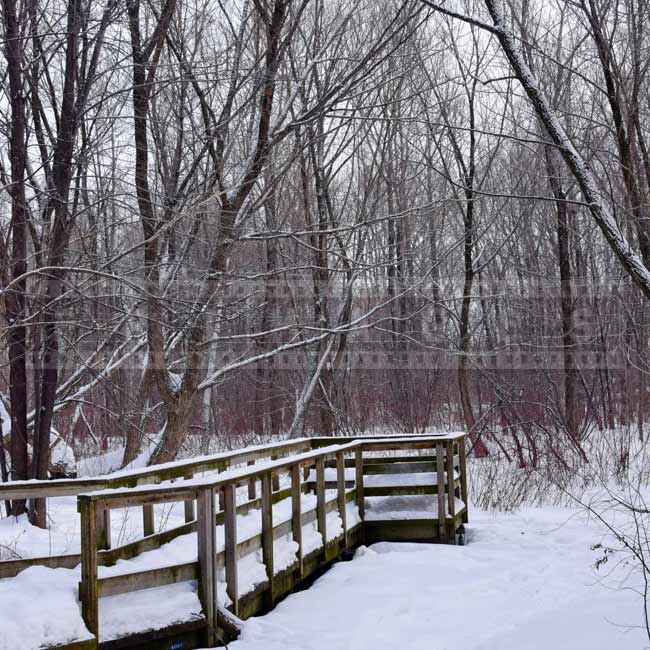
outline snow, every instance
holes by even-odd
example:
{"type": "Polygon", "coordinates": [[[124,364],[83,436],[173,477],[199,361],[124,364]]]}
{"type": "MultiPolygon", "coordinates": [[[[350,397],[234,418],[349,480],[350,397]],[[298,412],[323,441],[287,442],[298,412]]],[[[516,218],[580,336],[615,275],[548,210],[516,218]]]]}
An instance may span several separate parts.
{"type": "MultiPolygon", "coordinates": [[[[0,650],[36,650],[44,645],[82,640],[89,636],[82,619],[76,591],[80,578],[79,569],[50,569],[43,567],[32,567],[21,572],[18,576],[0,581],[0,650]]],[[[100,640],[107,640],[133,633],[162,628],[172,624],[194,620],[201,615],[196,582],[192,581],[103,598],[99,600],[100,640]]],[[[99,578],[121,575],[197,561],[197,535],[193,533],[178,537],[160,548],[142,554],[130,560],[119,560],[114,566],[98,568],[99,578]]],[[[266,580],[266,570],[262,560],[262,551],[258,550],[239,559],[238,572],[239,594],[244,595],[266,580]]],[[[33,529],[24,518],[18,524],[12,519],[0,520],[0,524],[11,522],[23,532],[15,548],[38,549],[39,555],[46,546],[52,547],[52,531],[33,529]]],[[[289,534],[274,540],[274,561],[276,573],[296,563],[297,545],[289,534]]],[[[261,514],[258,509],[237,517],[238,540],[242,541],[258,535],[261,529],[261,514]]],[[[303,551],[305,555],[322,546],[322,537],[314,521],[303,526],[303,551]]],[[[273,526],[291,520],[291,499],[284,499],[273,506],[273,526]]],[[[326,521],[328,542],[342,533],[342,522],[337,510],[327,514],[326,521]]],[[[218,573],[217,594],[220,605],[231,603],[226,591],[225,571],[222,567],[218,573]]],[[[360,522],[357,506],[349,503],[346,509],[348,529],[360,522]]],[[[316,508],[316,497],[312,494],[304,494],[301,501],[303,513],[316,508]]],[[[217,552],[225,547],[223,526],[216,526],[217,552]]],[[[67,552],[78,550],[78,537],[71,533],[67,542],[67,552]]],[[[336,490],[328,490],[325,495],[328,500],[336,499],[336,490]]],[[[72,513],[68,510],[59,511],[64,522],[72,513]]],[[[183,512],[183,504],[176,504],[180,517],[183,512]]],[[[55,500],[74,503],[74,497],[55,500]]],[[[60,544],[67,538],[61,533],[60,544]]]]}
{"type": "Polygon", "coordinates": [[[0,650],[30,650],[54,644],[59,644],[91,638],[82,619],[76,596],[79,574],[78,570],[56,569],[48,569],[44,567],[31,567],[18,574],[15,578],[0,580],[0,650]]]}
{"type": "Polygon", "coordinates": [[[186,622],[202,618],[202,611],[197,591],[197,581],[193,581],[159,587],[103,598],[99,602],[100,641],[105,641],[140,632],[146,629],[161,629],[173,624],[186,622]],[[133,615],[137,611],[141,616],[133,615]]]}
{"type": "Polygon", "coordinates": [[[620,589],[619,576],[601,576],[592,568],[598,554],[589,547],[603,537],[603,530],[577,510],[558,508],[531,508],[512,514],[493,515],[472,511],[471,542],[465,547],[383,543],[359,550],[353,561],[337,564],[306,591],[291,595],[268,615],[245,622],[240,639],[229,645],[230,650],[553,650],[640,650],[649,644],[644,630],[636,627],[642,619],[642,598],[631,590],[620,589]]]}
{"type": "MultiPolygon", "coordinates": [[[[371,487],[398,487],[431,486],[437,484],[437,474],[433,472],[420,472],[422,473],[400,474],[383,474],[364,476],[364,486],[371,487]]],[[[459,477],[458,473],[454,471],[454,480],[459,477]]],[[[447,482],[447,472],[444,477],[445,485],[447,482]]]]}
{"type": "Polygon", "coordinates": [[[87,457],[78,461],[77,466],[79,476],[88,477],[100,477],[111,473],[115,474],[130,470],[147,469],[150,458],[158,443],[160,436],[151,436],[148,440],[142,452],[129,464],[125,468],[121,468],[124,455],[124,448],[120,447],[114,450],[87,457]]]}
{"type": "MultiPolygon", "coordinates": [[[[460,648],[467,650],[635,650],[647,647],[647,636],[637,626],[642,619],[642,598],[630,589],[621,589],[621,573],[600,573],[592,567],[603,551],[591,551],[591,545],[608,540],[604,529],[578,509],[546,507],[524,509],[515,514],[488,514],[471,508],[467,547],[381,543],[359,551],[354,561],[338,564],[308,590],[290,596],[269,615],[246,622],[241,639],[229,646],[233,650],[379,650],[460,648]]],[[[0,650],[36,650],[39,646],[87,638],[76,598],[79,570],[32,568],[0,583],[0,650]]],[[[103,640],[196,618],[201,613],[195,581],[100,599],[100,633],[103,640]]],[[[158,549],[109,567],[100,567],[101,577],[196,560],[196,535],[185,535],[158,549]]],[[[367,499],[367,518],[431,514],[434,504],[431,495],[367,499]]],[[[239,588],[242,595],[267,578],[259,549],[239,561],[239,588]]],[[[287,535],[274,543],[277,572],[295,562],[296,545],[287,535]]],[[[259,532],[260,511],[238,516],[238,538],[242,540],[259,532]]],[[[314,521],[302,529],[305,555],[323,543],[314,521]]],[[[290,519],[292,508],[288,499],[274,505],[274,525],[290,519]]],[[[328,540],[341,533],[341,522],[336,510],[327,516],[328,540]]],[[[227,603],[223,568],[217,586],[219,602],[227,603]]],[[[347,505],[348,527],[359,521],[356,506],[347,505]]],[[[315,496],[303,495],[303,511],[315,507],[315,496]]],[[[217,547],[223,549],[223,527],[217,527],[217,547]]],[[[620,567],[627,577],[629,568],[620,567]]]]}
{"type": "MultiPolygon", "coordinates": [[[[0,559],[32,558],[56,555],[76,554],[80,552],[79,517],[76,497],[48,498],[48,529],[41,529],[30,524],[25,514],[19,517],[0,518],[0,559]]],[[[116,509],[111,512],[111,528],[112,546],[116,547],[143,537],[142,508],[116,509]]],[[[162,504],[154,506],[154,513],[156,530],[163,530],[181,525],[185,522],[183,504],[162,504]]]]}
{"type": "MultiPolygon", "coordinates": [[[[487,514],[471,506],[466,547],[401,544],[379,544],[359,550],[354,561],[338,564],[306,591],[292,595],[267,616],[247,621],[241,639],[230,645],[231,650],[446,650],[635,650],[648,647],[643,618],[640,577],[619,553],[597,571],[594,567],[605,551],[590,548],[598,542],[618,547],[598,521],[589,518],[583,509],[549,506],[521,509],[515,514],[487,514]]],[[[32,568],[13,578],[0,580],[0,650],[29,650],[88,638],[77,599],[79,570],[32,568]]],[[[201,615],[196,582],[192,581],[100,599],[100,633],[102,641],[194,619],[201,615]]],[[[0,555],[8,550],[24,557],[79,552],[76,497],[49,499],[50,528],[46,531],[30,526],[24,517],[0,519],[0,555]]],[[[197,560],[196,535],[191,533],[136,558],[98,569],[101,578],[190,562],[197,560]]],[[[409,495],[366,498],[366,519],[437,518],[437,498],[432,495],[409,495]]],[[[115,546],[142,536],[141,508],[112,512],[112,539],[115,546]]],[[[260,549],[239,560],[239,594],[244,595],[267,579],[260,549]]],[[[295,562],[297,547],[290,534],[274,540],[275,571],[289,567],[295,562]]],[[[155,506],[157,530],[184,523],[183,504],[155,506]]],[[[261,517],[258,509],[237,517],[238,540],[242,541],[259,534],[261,517]]],[[[323,545],[315,521],[303,527],[303,550],[306,555],[323,545]]],[[[366,475],[365,484],[405,485],[410,475],[366,475]]],[[[273,506],[274,526],[291,519],[291,502],[288,498],[273,506]]],[[[327,514],[327,537],[330,541],[342,532],[342,522],[336,510],[327,514]]],[[[217,593],[220,605],[228,603],[224,568],[218,571],[217,593]]],[[[360,521],[356,505],[347,504],[347,521],[350,528],[360,521]]],[[[303,512],[316,508],[315,495],[307,494],[302,497],[303,512]]],[[[218,551],[224,548],[224,527],[216,527],[218,551]]],[[[419,473],[416,481],[430,484],[435,477],[429,473],[419,473]]],[[[238,501],[246,500],[246,487],[238,490],[238,501]]],[[[336,470],[326,469],[326,478],[333,481],[336,470]]],[[[247,469],[221,474],[233,478],[247,469]]],[[[327,490],[328,501],[336,498],[336,490],[327,490]]],[[[354,468],[346,471],[346,478],[354,478],[354,468]]],[[[197,477],[193,483],[203,484],[207,479],[197,477]]],[[[456,499],[457,512],[465,505],[456,499]]]]}
{"type": "Polygon", "coordinates": [[[59,474],[64,474],[68,477],[77,473],[77,463],[73,449],[67,443],[61,435],[56,430],[52,429],[50,440],[50,471],[55,468],[59,474]]]}
{"type": "MultiPolygon", "coordinates": [[[[431,495],[405,495],[406,496],[371,497],[365,498],[365,519],[369,521],[376,520],[437,519],[438,515],[438,503],[437,496],[431,495]]],[[[455,497],[454,501],[456,515],[465,507],[465,502],[455,497]]],[[[446,515],[449,516],[447,499],[445,502],[446,515]]]]}
{"type": "MultiPolygon", "coordinates": [[[[79,577],[79,570],[57,569],[48,569],[44,567],[30,567],[14,578],[0,581],[0,619],[2,626],[0,637],[0,650],[33,650],[55,644],[62,644],[92,638],[85,627],[76,596],[79,577]]],[[[99,600],[100,640],[107,640],[149,629],[159,629],[175,623],[188,621],[201,617],[201,606],[198,598],[196,582],[187,582],[104,598],[99,600]],[[134,610],[140,612],[141,616],[133,617],[134,610]]]]}
{"type": "Polygon", "coordinates": [[[9,435],[11,428],[11,423],[10,416],[4,404],[2,399],[0,398],[0,435],[9,435]]]}

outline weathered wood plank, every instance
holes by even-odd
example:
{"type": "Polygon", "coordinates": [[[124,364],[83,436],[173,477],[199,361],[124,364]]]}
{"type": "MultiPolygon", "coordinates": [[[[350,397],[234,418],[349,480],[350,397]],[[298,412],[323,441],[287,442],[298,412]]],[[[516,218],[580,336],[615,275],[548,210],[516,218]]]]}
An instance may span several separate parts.
{"type": "Polygon", "coordinates": [[[106,550],[111,548],[111,529],[110,510],[96,510],[96,516],[97,520],[96,524],[97,534],[97,545],[98,550],[106,550]]]}
{"type": "Polygon", "coordinates": [[[292,509],[292,536],[294,541],[298,546],[298,550],[296,554],[299,574],[302,576],[303,572],[303,544],[302,515],[302,497],[301,474],[299,465],[294,465],[291,469],[291,487],[292,509]]]}
{"type": "MultiPolygon", "coordinates": [[[[112,477],[101,477],[89,479],[62,479],[43,481],[16,481],[0,485],[0,500],[5,499],[47,498],[63,496],[74,496],[96,490],[133,487],[138,484],[161,482],[184,477],[188,473],[196,474],[208,471],[222,471],[232,466],[271,457],[271,453],[276,453],[280,456],[301,453],[333,444],[349,444],[359,440],[372,446],[367,449],[380,450],[381,444],[374,442],[379,436],[361,436],[357,437],[320,437],[277,443],[258,448],[246,449],[218,454],[196,460],[177,461],[172,464],[135,470],[112,477]]],[[[464,440],[464,434],[447,434],[438,436],[427,435],[423,436],[381,436],[393,450],[404,448],[416,449],[423,448],[432,448],[435,441],[449,439],[459,442],[464,440]],[[400,444],[404,442],[415,441],[409,444],[400,444]]],[[[431,461],[431,457],[421,457],[431,461]]]]}
{"type": "Polygon", "coordinates": [[[346,495],[345,469],[343,452],[339,452],[336,457],[337,467],[337,502],[339,514],[342,522],[342,528],[343,546],[347,549],[347,518],[346,495]]]}
{"type": "Polygon", "coordinates": [[[356,467],[355,475],[356,501],[360,517],[363,520],[365,516],[365,505],[364,482],[364,460],[362,451],[360,448],[355,451],[355,469],[356,467]]]}
{"type": "Polygon", "coordinates": [[[351,451],[357,447],[359,443],[351,443],[347,445],[332,445],[329,449],[298,454],[289,459],[285,458],[274,461],[272,465],[268,463],[259,469],[251,469],[245,468],[227,473],[214,478],[208,477],[202,480],[196,480],[192,482],[160,486],[156,485],[140,487],[136,490],[132,489],[126,489],[108,490],[97,493],[91,493],[85,496],[99,503],[100,507],[113,509],[145,504],[178,502],[195,497],[197,490],[209,487],[217,489],[231,482],[244,483],[250,478],[259,478],[263,472],[279,472],[288,471],[292,464],[299,463],[302,467],[312,465],[317,458],[333,458],[338,450],[351,451]]]}
{"type": "Polygon", "coordinates": [[[68,555],[41,557],[16,560],[8,560],[0,562],[0,579],[15,577],[22,571],[33,566],[42,566],[50,568],[63,568],[72,569],[79,565],[81,561],[81,554],[72,554],[68,555]]]}
{"type": "Polygon", "coordinates": [[[463,522],[468,524],[468,511],[469,503],[468,498],[467,477],[466,454],[466,448],[465,439],[463,439],[458,442],[459,452],[459,462],[460,484],[461,498],[465,505],[463,513],[463,522]]]}
{"type": "Polygon", "coordinates": [[[188,563],[121,575],[99,578],[98,583],[99,598],[116,595],[198,579],[199,575],[199,565],[197,561],[188,563]]]}
{"type": "MultiPolygon", "coordinates": [[[[449,543],[456,545],[455,523],[454,525],[456,510],[455,505],[456,487],[453,481],[452,484],[447,486],[447,500],[448,524],[447,537],[449,543]]],[[[445,443],[446,449],[446,468],[448,477],[454,475],[454,460],[452,443],[450,442],[445,443]]]]}
{"type": "Polygon", "coordinates": [[[262,502],[262,544],[263,562],[265,566],[267,577],[271,583],[267,595],[268,606],[273,607],[274,603],[273,582],[274,568],[273,545],[274,538],[273,525],[272,496],[272,483],[271,472],[265,472],[262,476],[261,482],[262,502]]]}
{"type": "Polygon", "coordinates": [[[206,621],[206,642],[209,647],[215,647],[218,637],[216,614],[217,607],[216,596],[216,561],[215,503],[214,490],[210,487],[198,491],[197,507],[198,558],[199,568],[199,596],[206,621]]]}
{"type": "Polygon", "coordinates": [[[326,513],[325,506],[326,499],[325,490],[324,458],[320,457],[316,459],[316,488],[317,510],[317,520],[318,530],[322,537],[324,546],[326,544],[327,540],[326,513]]]}
{"type": "Polygon", "coordinates": [[[411,496],[434,495],[438,493],[438,489],[437,485],[401,486],[364,486],[364,493],[366,497],[395,496],[411,496]]]}
{"type": "MultiPolygon", "coordinates": [[[[465,432],[452,432],[454,433],[422,434],[383,434],[379,435],[371,434],[360,434],[352,436],[336,436],[334,439],[342,444],[346,444],[350,442],[359,441],[370,444],[376,443],[397,444],[399,448],[417,448],[413,445],[424,444],[428,444],[432,449],[436,442],[443,442],[447,440],[451,440],[456,441],[465,437],[465,432]]],[[[330,445],[333,438],[326,436],[313,436],[310,440],[314,448],[330,445]]]]}
{"type": "MultiPolygon", "coordinates": [[[[277,492],[280,488],[280,481],[279,474],[274,472],[272,475],[272,487],[274,492],[277,492]]],[[[280,454],[276,453],[271,455],[271,461],[276,461],[279,459],[279,455],[280,454]]]]}
{"type": "Polygon", "coordinates": [[[225,542],[225,561],[227,592],[232,602],[232,612],[238,616],[238,603],[239,599],[238,588],[238,553],[237,530],[236,491],[234,484],[229,484],[223,488],[224,492],[225,522],[224,528],[225,542]]]}
{"type": "MultiPolygon", "coordinates": [[[[256,478],[252,478],[248,480],[248,499],[251,501],[257,499],[256,478]]],[[[247,462],[248,466],[254,465],[256,461],[252,460],[247,462]]]]}
{"type": "Polygon", "coordinates": [[[183,460],[168,464],[129,471],[116,476],[91,478],[17,481],[0,484],[0,500],[10,499],[49,498],[68,496],[77,496],[81,494],[98,490],[124,488],[131,488],[137,485],[152,484],[184,477],[188,473],[196,474],[209,471],[222,471],[231,466],[269,458],[271,454],[286,455],[302,453],[312,449],[311,439],[302,439],[293,441],[274,443],[260,447],[221,453],[204,458],[183,460]]]}
{"type": "Polygon", "coordinates": [[[440,442],[436,444],[437,468],[437,487],[438,519],[438,531],[440,540],[444,540],[446,536],[445,513],[446,513],[445,504],[445,475],[444,452],[444,444],[440,442]]]}
{"type": "Polygon", "coordinates": [[[155,527],[154,510],[152,504],[142,505],[143,529],[144,537],[152,535],[155,533],[155,527]]]}
{"type": "Polygon", "coordinates": [[[151,630],[101,642],[99,650],[172,650],[176,649],[180,650],[201,647],[205,646],[206,621],[200,617],[183,623],[176,623],[157,630],[151,630]]]}
{"type": "MultiPolygon", "coordinates": [[[[184,501],[184,512],[185,522],[188,523],[194,521],[196,517],[194,499],[191,499],[184,501]]],[[[193,478],[193,472],[189,472],[184,475],[183,479],[188,480],[193,478]]]]}
{"type": "Polygon", "coordinates": [[[438,519],[409,519],[407,520],[367,520],[364,524],[365,544],[371,544],[382,541],[440,543],[444,541],[439,535],[438,519]]]}
{"type": "Polygon", "coordinates": [[[182,535],[188,534],[196,531],[196,520],[129,543],[109,550],[98,552],[98,560],[100,565],[106,566],[110,566],[114,564],[119,560],[131,559],[139,555],[144,552],[157,549],[163,545],[182,535]]]}
{"type": "Polygon", "coordinates": [[[97,650],[98,644],[96,638],[92,638],[73,642],[62,645],[57,645],[48,647],[47,650],[97,650]]]}
{"type": "Polygon", "coordinates": [[[81,557],[82,561],[80,597],[81,601],[82,617],[90,634],[99,639],[98,580],[97,547],[97,532],[96,528],[97,518],[95,504],[86,499],[80,499],[79,506],[82,532],[81,541],[81,557]]]}
{"type": "MultiPolygon", "coordinates": [[[[369,467],[375,464],[380,465],[388,464],[413,463],[431,463],[435,468],[435,455],[423,455],[418,452],[411,455],[394,455],[388,456],[384,454],[377,456],[364,456],[365,466],[369,467]]],[[[356,464],[354,457],[344,459],[346,468],[354,468],[356,464]]],[[[325,466],[331,468],[336,468],[336,460],[329,460],[325,462],[325,466]]],[[[372,473],[367,470],[365,474],[372,473]]]]}
{"type": "Polygon", "coordinates": [[[169,503],[176,503],[191,499],[195,499],[198,489],[210,486],[216,487],[207,481],[206,484],[193,488],[172,485],[166,490],[166,486],[152,486],[151,492],[145,488],[141,489],[125,488],[118,491],[109,493],[99,492],[85,495],[97,502],[98,506],[103,508],[118,509],[141,506],[169,503]]]}
{"type": "Polygon", "coordinates": [[[436,462],[422,462],[414,460],[407,462],[387,462],[367,464],[364,470],[364,475],[378,475],[401,474],[427,473],[436,471],[436,462]]]}

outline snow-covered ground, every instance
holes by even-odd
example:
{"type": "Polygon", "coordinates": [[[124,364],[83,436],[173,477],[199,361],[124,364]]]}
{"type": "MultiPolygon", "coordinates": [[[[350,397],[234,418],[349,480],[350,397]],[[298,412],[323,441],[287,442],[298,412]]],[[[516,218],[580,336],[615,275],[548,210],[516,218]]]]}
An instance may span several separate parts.
{"type": "MultiPolygon", "coordinates": [[[[15,518],[0,518],[0,559],[32,558],[56,555],[74,554],[80,552],[80,524],[76,497],[48,498],[48,529],[44,530],[30,524],[26,515],[15,518]]],[[[111,511],[111,535],[113,548],[143,537],[142,508],[132,508],[111,511]]],[[[184,504],[164,504],[154,506],[155,530],[159,531],[184,524],[184,504]]]]}
{"type": "Polygon", "coordinates": [[[290,596],[268,615],[246,621],[240,640],[229,645],[231,650],[641,650],[650,646],[643,624],[643,598],[632,589],[636,579],[622,563],[610,574],[615,559],[597,570],[593,566],[603,552],[590,548],[608,538],[602,527],[579,510],[563,508],[527,508],[513,514],[488,514],[472,510],[469,544],[464,547],[382,543],[358,551],[354,561],[337,564],[308,590],[290,596]]]}
{"type": "MultiPolygon", "coordinates": [[[[338,564],[308,590],[291,596],[267,616],[246,622],[241,639],[229,646],[233,650],[503,650],[639,650],[650,647],[643,621],[644,608],[638,564],[620,551],[605,551],[621,546],[598,520],[581,509],[561,506],[572,501],[564,487],[555,489],[541,477],[501,467],[493,458],[490,464],[471,462],[471,494],[488,505],[517,507],[524,499],[542,506],[521,508],[514,513],[486,513],[471,505],[468,543],[466,547],[383,544],[360,550],[354,561],[338,564]],[[507,475],[493,477],[491,470],[496,467],[507,475]],[[498,492],[498,486],[508,486],[509,493],[498,492]],[[512,491],[523,494],[521,500],[513,499],[512,491]],[[535,489],[521,490],[522,481],[535,489]]],[[[79,570],[33,567],[10,579],[0,580],[0,650],[35,650],[48,645],[87,638],[77,599],[79,570]]],[[[103,640],[201,616],[196,583],[190,582],[100,599],[100,629],[103,640]]],[[[49,530],[31,527],[25,518],[0,518],[0,559],[79,552],[79,518],[74,497],[48,500],[49,530]]],[[[100,570],[101,577],[196,561],[196,534],[179,537],[162,548],[100,570]]],[[[390,498],[376,497],[366,499],[367,519],[418,518],[437,509],[432,496],[390,498]]],[[[600,477],[585,477],[572,492],[596,504],[595,508],[624,531],[632,522],[631,514],[611,505],[607,492],[598,499],[600,477]]],[[[142,536],[141,509],[112,512],[112,540],[115,547],[142,536]]],[[[239,575],[241,595],[266,578],[260,551],[240,560],[239,575]]],[[[161,530],[184,523],[183,504],[156,507],[156,530],[161,530]]],[[[276,571],[293,563],[296,547],[289,536],[274,544],[276,571]]],[[[259,511],[237,518],[240,540],[259,532],[259,511]]],[[[305,554],[320,545],[321,541],[314,522],[304,529],[305,554]]],[[[646,509],[648,473],[639,473],[641,489],[626,496],[646,509]]],[[[112,455],[88,462],[83,473],[103,473],[111,469],[112,455]]],[[[291,517],[289,500],[273,506],[275,525],[291,517]]],[[[340,533],[340,521],[335,511],[328,516],[328,538],[340,533]]],[[[222,570],[218,587],[220,604],[227,602],[222,570]]],[[[650,467],[647,454],[635,457],[640,468],[650,467]]],[[[304,509],[314,508],[313,495],[302,500],[304,509]]],[[[357,511],[348,510],[348,525],[356,523],[357,511]]],[[[217,527],[217,545],[223,548],[223,528],[217,527]]],[[[603,481],[611,485],[613,472],[606,468],[603,481]]],[[[367,477],[368,482],[387,480],[381,475],[367,477]]],[[[335,480],[335,471],[327,469],[326,479],[335,480]]],[[[645,552],[649,542],[639,539],[645,552]]]]}
{"type": "MultiPolygon", "coordinates": [[[[13,578],[0,580],[0,650],[34,650],[54,644],[61,644],[88,638],[77,598],[77,588],[80,578],[80,569],[50,569],[42,567],[30,567],[13,578]]],[[[99,599],[100,640],[109,640],[133,633],[162,628],[171,624],[189,621],[201,615],[196,582],[192,581],[99,599]]],[[[99,578],[114,576],[190,562],[197,561],[197,535],[192,533],[177,538],[158,549],[146,552],[130,560],[120,560],[112,567],[99,567],[99,578]]],[[[239,592],[243,595],[267,579],[260,549],[240,559],[238,577],[239,592]]],[[[274,541],[274,563],[277,572],[296,562],[297,544],[287,535],[274,541]]],[[[34,544],[40,549],[46,547],[48,531],[41,531],[43,540],[33,536],[36,530],[25,521],[5,520],[13,523],[12,537],[18,529],[23,531],[19,548],[34,551],[34,544]]],[[[237,517],[238,539],[243,540],[256,536],[261,530],[261,516],[258,510],[237,517]]],[[[323,545],[315,521],[303,527],[303,552],[307,554],[323,545]]],[[[273,506],[274,526],[291,519],[291,500],[286,498],[273,506]]],[[[337,510],[327,514],[327,536],[330,541],[342,533],[342,523],[337,510]]],[[[68,539],[64,523],[73,519],[69,506],[58,511],[61,524],[53,538],[62,543],[68,539]]],[[[223,605],[230,602],[226,592],[224,569],[219,572],[217,588],[219,602],[223,605]]],[[[358,508],[348,503],[347,514],[348,525],[353,526],[359,522],[358,508]]],[[[316,495],[308,494],[302,498],[303,512],[316,508],[316,495]]],[[[225,547],[223,526],[216,526],[218,552],[225,547]]],[[[70,536],[67,552],[74,552],[76,541],[70,536]]],[[[178,516],[174,513],[159,512],[169,521],[178,516]]],[[[326,491],[328,501],[336,497],[336,491],[326,491]]],[[[4,528],[5,532],[12,530],[8,522],[4,528]]],[[[125,526],[133,532],[138,525],[125,526]]],[[[182,504],[177,508],[182,515],[182,504]]]]}
{"type": "MultiPolygon", "coordinates": [[[[615,554],[598,571],[593,567],[604,551],[591,546],[612,542],[602,525],[578,509],[544,507],[523,509],[513,514],[488,514],[472,508],[467,547],[396,544],[379,544],[359,552],[354,561],[337,565],[308,590],[289,597],[269,615],[246,622],[241,639],[230,646],[232,650],[419,650],[461,649],[466,650],[639,650],[650,646],[643,625],[643,598],[632,589],[638,581],[634,569],[615,554]]],[[[32,650],[51,643],[82,639],[87,635],[76,598],[79,570],[32,568],[0,584],[0,650],[32,650]]],[[[100,600],[102,638],[112,637],[199,616],[200,610],[195,584],[191,582],[100,600]]],[[[196,535],[188,535],[133,560],[100,569],[103,576],[196,560],[196,535]]],[[[244,593],[265,576],[259,551],[240,562],[240,592],[244,593]]],[[[295,551],[289,538],[276,545],[276,569],[291,563],[295,551]]],[[[238,518],[240,538],[256,533],[259,512],[238,518]]],[[[288,501],[274,507],[274,521],[279,523],[291,517],[288,501]]],[[[305,532],[306,551],[320,543],[313,524],[305,532]]],[[[338,534],[340,523],[335,511],[328,522],[328,537],[338,534]]],[[[219,597],[225,602],[225,584],[219,584],[219,597]]],[[[218,527],[218,546],[223,545],[223,531],[218,527]]],[[[304,498],[304,508],[313,507],[309,497],[304,498]]],[[[67,507],[58,514],[72,513],[67,507]]]]}

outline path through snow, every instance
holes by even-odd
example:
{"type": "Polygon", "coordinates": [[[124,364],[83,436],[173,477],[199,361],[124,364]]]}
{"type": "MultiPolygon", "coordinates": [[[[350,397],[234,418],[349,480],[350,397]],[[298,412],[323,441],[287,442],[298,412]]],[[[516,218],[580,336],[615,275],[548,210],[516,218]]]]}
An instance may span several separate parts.
{"type": "Polygon", "coordinates": [[[492,515],[472,510],[472,542],[464,547],[382,543],[360,551],[352,562],[337,564],[308,590],[292,595],[266,616],[247,621],[240,640],[230,645],[230,650],[637,650],[650,646],[645,631],[637,627],[642,619],[642,598],[634,591],[617,589],[616,575],[606,578],[592,569],[599,553],[590,547],[603,538],[602,530],[573,510],[557,508],[534,508],[511,514],[492,515]]]}

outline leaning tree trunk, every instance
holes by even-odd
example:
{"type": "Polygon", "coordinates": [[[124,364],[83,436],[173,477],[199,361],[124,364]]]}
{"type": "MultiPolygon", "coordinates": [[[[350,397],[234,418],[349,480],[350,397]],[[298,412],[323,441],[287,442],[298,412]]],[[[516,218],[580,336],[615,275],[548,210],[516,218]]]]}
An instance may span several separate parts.
{"type": "Polygon", "coordinates": [[[484,0],[494,24],[482,26],[496,36],[512,68],[514,74],[521,84],[551,140],[555,144],[579,186],[593,219],[600,229],[608,244],[625,270],[631,277],[644,294],[650,300],[650,271],[631,246],[603,199],[597,183],[586,160],[578,151],[554,113],[548,100],[542,93],[538,83],[518,48],[511,32],[507,29],[496,0],[484,0]]]}

